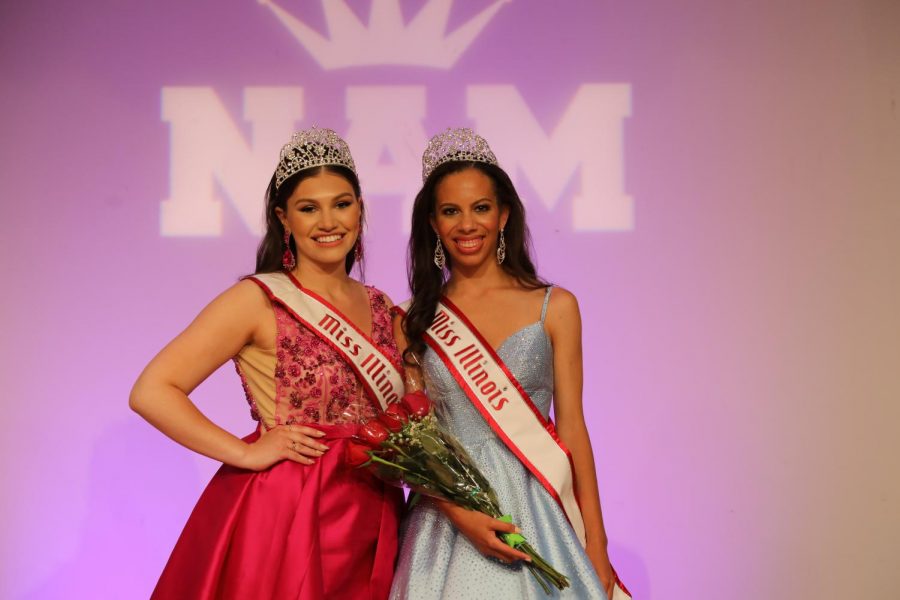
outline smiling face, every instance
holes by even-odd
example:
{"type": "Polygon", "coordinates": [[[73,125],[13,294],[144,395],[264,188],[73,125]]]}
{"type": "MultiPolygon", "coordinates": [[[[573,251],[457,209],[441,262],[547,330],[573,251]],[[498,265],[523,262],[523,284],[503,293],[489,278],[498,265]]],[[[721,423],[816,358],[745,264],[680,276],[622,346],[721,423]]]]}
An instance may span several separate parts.
{"type": "Polygon", "coordinates": [[[496,262],[496,252],[500,230],[505,226],[509,209],[501,206],[491,179],[478,169],[469,168],[464,170],[448,174],[440,181],[435,189],[435,205],[431,223],[450,257],[452,265],[471,268],[483,265],[489,260],[496,262]]]}
{"type": "Polygon", "coordinates": [[[337,174],[324,170],[316,175],[303,179],[286,200],[284,209],[276,208],[276,213],[285,228],[292,233],[297,251],[297,264],[307,261],[323,265],[343,264],[348,253],[352,250],[359,235],[361,219],[361,203],[349,181],[337,174]]]}

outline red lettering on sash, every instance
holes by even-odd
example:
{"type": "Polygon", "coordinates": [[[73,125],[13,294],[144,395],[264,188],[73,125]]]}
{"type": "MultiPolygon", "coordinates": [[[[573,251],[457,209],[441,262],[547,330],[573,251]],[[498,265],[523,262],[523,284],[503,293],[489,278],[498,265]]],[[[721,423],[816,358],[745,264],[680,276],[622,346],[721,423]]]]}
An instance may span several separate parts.
{"type": "Polygon", "coordinates": [[[438,336],[442,341],[444,341],[446,346],[448,347],[452,346],[460,339],[458,335],[455,335],[453,330],[451,329],[445,331],[438,336]]]}
{"type": "Polygon", "coordinates": [[[462,363],[469,358],[468,357],[478,352],[473,343],[456,352],[453,356],[460,357],[461,364],[462,363]]]}
{"type": "Polygon", "coordinates": [[[402,366],[380,350],[374,341],[326,301],[311,291],[306,289],[290,274],[273,273],[254,276],[249,278],[261,287],[270,299],[284,306],[297,321],[308,328],[332,348],[347,359],[350,367],[355,371],[369,398],[385,408],[388,403],[398,400],[402,390],[402,366]],[[358,360],[365,353],[365,361],[358,360]]]}
{"type": "Polygon", "coordinates": [[[352,338],[346,335],[346,327],[340,327],[340,323],[333,315],[327,314],[319,321],[319,326],[330,335],[347,350],[353,356],[358,356],[361,350],[360,346],[352,341],[352,338]]]}
{"type": "MultiPolygon", "coordinates": [[[[376,386],[384,395],[388,403],[396,401],[400,398],[385,370],[386,366],[375,354],[370,353],[359,365],[371,376],[376,386]]],[[[355,351],[354,355],[359,355],[360,347],[354,343],[354,347],[351,352],[355,351]]]]}
{"type": "Polygon", "coordinates": [[[457,351],[457,352],[453,355],[458,357],[462,356],[467,352],[473,349],[475,344],[471,344],[462,349],[457,351]]]}
{"type": "Polygon", "coordinates": [[[460,363],[463,368],[468,369],[474,364],[479,363],[484,360],[483,354],[476,348],[474,344],[471,344],[454,355],[460,357],[460,363]]]}
{"type": "Polygon", "coordinates": [[[490,380],[487,372],[483,367],[484,356],[473,343],[457,351],[454,355],[460,359],[460,366],[464,369],[470,380],[473,388],[479,391],[482,395],[487,396],[488,403],[496,410],[501,410],[504,405],[510,401],[506,398],[502,398],[495,403],[495,399],[503,393],[497,388],[499,387],[494,381],[490,380]]]}
{"type": "Polygon", "coordinates": [[[451,318],[444,311],[440,311],[437,315],[432,325],[433,335],[435,338],[443,342],[445,346],[450,347],[454,345],[460,338],[447,324],[451,318]]]}
{"type": "MultiPolygon", "coordinates": [[[[439,356],[473,405],[485,418],[497,435],[535,477],[566,513],[580,541],[584,544],[584,526],[574,491],[577,487],[571,455],[559,437],[553,425],[540,411],[494,350],[466,317],[449,299],[443,298],[432,328],[428,330],[425,340],[428,346],[439,356]],[[449,353],[447,339],[451,337],[462,342],[463,348],[449,353]],[[459,336],[451,330],[452,325],[460,329],[459,336]]],[[[406,313],[400,308],[401,315],[406,313]]]]}
{"type": "Polygon", "coordinates": [[[471,370],[469,373],[472,378],[472,383],[476,386],[481,385],[488,377],[487,372],[483,370],[480,366],[477,366],[475,374],[471,370]]]}
{"type": "Polygon", "coordinates": [[[331,315],[330,314],[326,314],[319,323],[319,327],[320,326],[334,336],[336,332],[340,325],[340,322],[331,315]]]}
{"type": "Polygon", "coordinates": [[[440,311],[435,317],[431,327],[434,329],[435,333],[439,333],[446,328],[446,324],[449,320],[449,316],[443,311],[440,311]]]}
{"type": "Polygon", "coordinates": [[[373,378],[373,379],[377,377],[384,369],[384,365],[379,359],[377,362],[377,368],[374,369],[374,373],[372,368],[371,367],[368,371],[373,378]]]}

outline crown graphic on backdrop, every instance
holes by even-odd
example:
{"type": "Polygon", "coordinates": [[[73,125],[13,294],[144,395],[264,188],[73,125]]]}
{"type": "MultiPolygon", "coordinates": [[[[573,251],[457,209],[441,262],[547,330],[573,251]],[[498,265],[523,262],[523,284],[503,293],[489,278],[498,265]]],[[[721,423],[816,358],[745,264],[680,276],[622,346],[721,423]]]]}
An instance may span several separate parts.
{"type": "Polygon", "coordinates": [[[450,69],[503,5],[512,0],[496,0],[450,34],[446,31],[453,0],[429,0],[408,23],[404,21],[399,0],[372,0],[369,22],[366,26],[347,5],[344,0],[321,0],[328,29],[328,38],[322,35],[271,0],[258,0],[263,6],[267,6],[309,52],[322,68],[327,70],[358,66],[391,65],[420,66],[444,69],[450,69]]]}

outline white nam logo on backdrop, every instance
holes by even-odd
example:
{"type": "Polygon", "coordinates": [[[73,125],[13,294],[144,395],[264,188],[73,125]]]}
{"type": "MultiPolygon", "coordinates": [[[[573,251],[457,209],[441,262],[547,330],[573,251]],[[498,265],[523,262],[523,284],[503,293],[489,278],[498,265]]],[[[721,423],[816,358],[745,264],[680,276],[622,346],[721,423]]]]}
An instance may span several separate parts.
{"type": "MultiPolygon", "coordinates": [[[[578,177],[570,222],[574,231],[629,230],[633,228],[633,201],[624,191],[623,125],[630,112],[631,97],[629,84],[582,83],[548,135],[514,84],[466,85],[464,92],[466,116],[489,142],[504,168],[517,183],[527,180],[537,197],[526,192],[526,201],[540,201],[547,210],[554,210],[575,173],[578,177]]],[[[212,87],[163,87],[162,92],[162,119],[170,125],[170,197],[162,202],[160,232],[166,236],[217,236],[222,234],[223,202],[230,202],[250,232],[260,235],[263,227],[260,202],[264,184],[271,176],[279,148],[296,128],[320,123],[304,113],[304,87],[244,87],[242,118],[250,124],[249,140],[212,87]]],[[[372,0],[369,22],[364,25],[343,0],[321,0],[329,36],[323,36],[272,1],[260,0],[325,70],[371,66],[425,67],[449,70],[508,0],[497,0],[451,33],[445,32],[453,0],[430,0],[405,24],[399,0],[372,0]]],[[[404,204],[397,217],[406,228],[411,204],[420,184],[421,154],[431,133],[422,126],[427,114],[427,94],[425,85],[348,85],[342,98],[349,126],[344,132],[365,185],[365,196],[398,196],[404,204]],[[394,161],[384,165],[385,155],[394,161]]],[[[460,117],[447,126],[468,125],[460,117]]]]}

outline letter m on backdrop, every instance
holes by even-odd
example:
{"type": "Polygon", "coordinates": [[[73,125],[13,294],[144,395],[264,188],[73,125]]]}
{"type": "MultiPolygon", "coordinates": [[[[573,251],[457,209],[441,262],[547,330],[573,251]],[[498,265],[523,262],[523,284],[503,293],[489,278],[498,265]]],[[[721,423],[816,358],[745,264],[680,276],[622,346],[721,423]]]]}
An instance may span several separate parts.
{"type": "Polygon", "coordinates": [[[473,85],[468,88],[468,115],[475,121],[477,131],[486,137],[504,167],[512,177],[517,170],[531,183],[539,199],[548,210],[553,210],[574,173],[580,174],[580,188],[572,200],[572,228],[577,231],[595,230],[624,231],[634,229],[633,199],[624,192],[624,122],[631,112],[631,90],[628,84],[583,84],[578,89],[568,105],[557,118],[557,124],[548,136],[516,88],[510,85],[473,85]]]}

